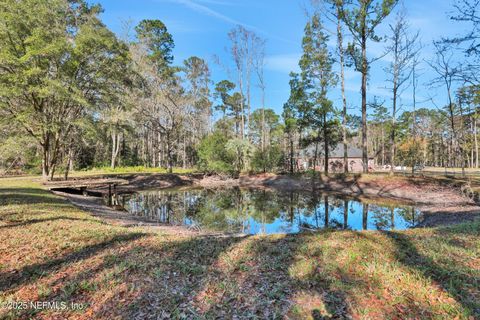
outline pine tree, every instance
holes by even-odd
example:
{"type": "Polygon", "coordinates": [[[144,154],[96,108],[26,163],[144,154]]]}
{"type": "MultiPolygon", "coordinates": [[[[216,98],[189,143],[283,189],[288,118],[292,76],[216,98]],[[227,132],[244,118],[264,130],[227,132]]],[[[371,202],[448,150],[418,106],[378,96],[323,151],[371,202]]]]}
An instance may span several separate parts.
{"type": "MultiPolygon", "coordinates": [[[[336,85],[337,81],[337,77],[332,69],[334,61],[327,45],[328,37],[323,30],[323,26],[318,15],[316,13],[307,24],[305,28],[305,33],[302,43],[303,54],[299,63],[301,70],[301,87],[304,92],[303,97],[307,100],[299,105],[298,113],[300,118],[300,125],[310,131],[305,140],[306,145],[313,143],[317,145],[321,142],[324,148],[324,172],[328,173],[329,148],[338,142],[333,129],[338,123],[334,116],[335,112],[332,101],[328,99],[327,94],[329,89],[336,85]]],[[[315,153],[315,163],[317,156],[315,153]]]]}

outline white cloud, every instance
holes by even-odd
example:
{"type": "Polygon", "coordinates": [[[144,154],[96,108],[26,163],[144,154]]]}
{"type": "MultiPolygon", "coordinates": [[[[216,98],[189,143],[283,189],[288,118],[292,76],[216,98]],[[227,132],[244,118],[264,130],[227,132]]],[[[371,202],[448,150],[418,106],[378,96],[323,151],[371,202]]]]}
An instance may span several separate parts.
{"type": "Polygon", "coordinates": [[[233,25],[240,25],[248,29],[256,31],[268,37],[274,38],[283,42],[288,43],[292,43],[292,41],[286,39],[275,35],[271,35],[255,26],[247,24],[216,11],[201,3],[207,3],[214,4],[212,3],[221,4],[219,3],[228,4],[224,1],[214,0],[165,0],[167,1],[176,3],[184,6],[192,10],[197,12],[217,19],[233,25]]]}
{"type": "MultiPolygon", "coordinates": [[[[208,7],[193,0],[169,0],[170,2],[174,2],[185,6],[190,9],[198,12],[218,19],[231,24],[238,25],[242,25],[253,29],[255,27],[244,24],[241,22],[218,12],[208,7]]],[[[208,3],[210,1],[206,0],[208,1],[199,1],[202,2],[208,3]]]]}

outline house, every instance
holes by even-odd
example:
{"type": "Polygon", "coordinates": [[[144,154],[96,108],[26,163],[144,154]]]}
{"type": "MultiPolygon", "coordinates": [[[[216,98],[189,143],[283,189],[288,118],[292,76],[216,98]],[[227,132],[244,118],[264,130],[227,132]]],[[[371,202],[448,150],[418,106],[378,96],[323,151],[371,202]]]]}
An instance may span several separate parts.
{"type": "MultiPolygon", "coordinates": [[[[333,149],[329,149],[329,172],[343,172],[344,154],[344,146],[340,143],[333,149]]],[[[348,164],[349,172],[363,172],[362,150],[354,146],[347,145],[347,150],[348,164]]],[[[302,170],[313,169],[314,167],[315,152],[316,146],[312,145],[300,151],[297,161],[298,168],[302,170]]],[[[315,166],[315,170],[320,171],[324,171],[324,160],[325,162],[323,145],[318,145],[317,154],[317,161],[315,166]]],[[[374,157],[369,155],[368,158],[368,165],[370,169],[374,169],[374,157]]]]}

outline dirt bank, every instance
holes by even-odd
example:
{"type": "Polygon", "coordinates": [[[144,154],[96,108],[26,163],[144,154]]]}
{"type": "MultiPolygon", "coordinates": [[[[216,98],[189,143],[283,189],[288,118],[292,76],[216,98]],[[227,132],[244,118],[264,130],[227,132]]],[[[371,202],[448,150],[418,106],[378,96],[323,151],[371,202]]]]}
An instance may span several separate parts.
{"type": "MultiPolygon", "coordinates": [[[[191,186],[210,188],[226,187],[265,188],[281,191],[300,191],[304,192],[325,191],[334,193],[360,200],[373,200],[382,202],[393,202],[414,205],[423,212],[425,218],[422,226],[434,226],[474,220],[480,216],[480,206],[472,200],[462,195],[460,182],[454,181],[449,181],[428,177],[408,177],[398,176],[392,177],[381,175],[350,175],[314,176],[301,175],[296,176],[267,174],[242,176],[238,179],[216,176],[207,176],[199,174],[191,175],[161,174],[133,174],[129,175],[107,176],[111,179],[121,179],[127,182],[117,187],[117,193],[133,192],[139,190],[191,186]]],[[[102,193],[108,192],[108,187],[94,187],[90,191],[102,193]]],[[[83,206],[89,211],[102,214],[102,210],[106,208],[90,208],[83,206]]],[[[105,179],[105,176],[87,179],[92,183],[99,179],[105,179]]],[[[76,179],[79,184],[85,183],[86,179],[76,179]]],[[[111,219],[113,210],[109,210],[107,217],[111,219]]],[[[76,202],[81,201],[81,197],[77,197],[76,202]]]]}

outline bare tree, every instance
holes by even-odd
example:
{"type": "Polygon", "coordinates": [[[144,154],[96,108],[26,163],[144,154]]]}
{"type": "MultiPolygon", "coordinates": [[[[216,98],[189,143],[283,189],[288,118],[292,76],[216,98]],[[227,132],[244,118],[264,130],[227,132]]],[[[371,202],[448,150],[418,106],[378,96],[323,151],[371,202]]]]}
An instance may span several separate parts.
{"type": "Polygon", "coordinates": [[[264,75],[265,59],[265,40],[258,37],[255,37],[253,41],[254,57],[253,64],[254,62],[254,68],[256,72],[258,82],[258,86],[261,91],[261,108],[262,112],[261,129],[261,149],[263,153],[265,149],[266,140],[265,119],[265,90],[266,88],[264,75]]]}
{"type": "Polygon", "coordinates": [[[245,68],[244,61],[246,54],[241,42],[242,34],[245,29],[241,26],[236,26],[238,27],[230,31],[228,35],[231,41],[231,54],[234,61],[237,74],[237,81],[239,88],[240,93],[242,98],[240,103],[241,115],[241,119],[240,134],[243,140],[245,136],[245,116],[244,93],[244,76],[245,68]]]}
{"type": "MultiPolygon", "coordinates": [[[[453,96],[453,86],[459,74],[461,74],[461,67],[453,61],[454,53],[448,44],[439,42],[434,42],[433,45],[435,49],[435,56],[433,60],[427,62],[437,76],[430,81],[430,85],[438,87],[441,86],[445,86],[448,101],[447,108],[451,132],[450,143],[450,150],[459,153],[462,164],[462,170],[464,166],[462,146],[458,138],[458,129],[455,123],[456,107],[453,96]]],[[[450,163],[453,159],[449,159],[450,163]]]]}
{"type": "Polygon", "coordinates": [[[390,136],[390,152],[391,160],[390,175],[393,175],[394,171],[396,146],[396,116],[398,109],[398,100],[401,95],[403,87],[407,82],[412,74],[412,70],[411,66],[414,58],[419,53],[419,48],[417,44],[419,33],[417,32],[409,36],[409,26],[405,18],[404,12],[400,12],[397,16],[395,24],[389,26],[391,33],[389,39],[389,43],[387,47],[387,53],[392,56],[392,60],[390,64],[385,70],[389,76],[388,80],[392,85],[390,89],[392,90],[392,115],[391,119],[392,125],[390,136]]]}
{"type": "MultiPolygon", "coordinates": [[[[247,111],[247,128],[251,127],[250,126],[251,114],[251,76],[254,60],[255,50],[254,46],[254,42],[256,37],[253,32],[245,29],[246,28],[241,28],[241,38],[244,54],[245,52],[245,73],[246,89],[247,111]]],[[[248,136],[250,139],[250,131],[248,136]]]]}
{"type": "MultiPolygon", "coordinates": [[[[231,43],[230,52],[234,61],[237,74],[237,82],[241,95],[243,98],[241,104],[241,135],[244,139],[250,126],[251,114],[251,84],[252,72],[257,70],[258,62],[258,50],[264,50],[264,41],[258,37],[255,33],[239,25],[228,33],[231,43]],[[246,99],[246,106],[245,104],[244,99],[246,99]]],[[[251,138],[248,132],[248,138],[251,138]]]]}

